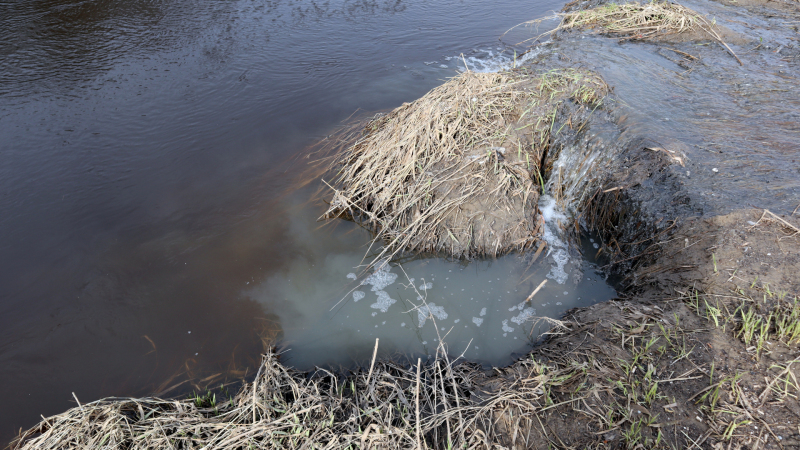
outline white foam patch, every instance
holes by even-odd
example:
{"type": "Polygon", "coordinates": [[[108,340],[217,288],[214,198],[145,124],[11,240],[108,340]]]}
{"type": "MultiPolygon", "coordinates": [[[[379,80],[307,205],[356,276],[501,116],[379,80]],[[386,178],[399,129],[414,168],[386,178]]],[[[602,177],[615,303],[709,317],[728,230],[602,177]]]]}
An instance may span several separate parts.
{"type": "Polygon", "coordinates": [[[532,307],[528,307],[520,310],[522,311],[517,315],[511,318],[510,320],[518,325],[522,325],[523,323],[536,315],[536,310],[532,307]]]}
{"type": "Polygon", "coordinates": [[[355,280],[357,277],[355,273],[348,273],[346,277],[349,279],[355,280]]]}
{"type": "Polygon", "coordinates": [[[378,268],[370,275],[362,281],[361,285],[372,285],[371,291],[376,292],[381,291],[396,281],[398,277],[397,274],[390,272],[388,263],[379,263],[378,268]]]}
{"type": "Polygon", "coordinates": [[[505,333],[512,332],[516,329],[508,325],[508,320],[503,320],[502,323],[502,329],[505,333]]]}
{"type": "Polygon", "coordinates": [[[365,293],[362,291],[354,291],[352,294],[354,302],[357,302],[365,297],[365,293]]]}
{"type": "Polygon", "coordinates": [[[387,312],[389,307],[397,301],[393,299],[384,291],[376,291],[377,299],[376,303],[371,304],[370,307],[374,309],[377,309],[384,313],[387,312]]]}
{"type": "Polygon", "coordinates": [[[550,271],[547,275],[547,277],[553,279],[559,284],[563,284],[567,281],[568,275],[564,268],[569,261],[568,253],[562,249],[558,249],[551,254],[556,265],[552,266],[550,271]]]}
{"type": "Polygon", "coordinates": [[[485,307],[483,308],[482,308],[479,314],[481,317],[486,315],[487,311],[487,308],[485,307]]]}
{"type": "Polygon", "coordinates": [[[541,46],[515,59],[513,50],[504,52],[502,48],[492,49],[477,49],[476,55],[464,58],[460,56],[453,58],[457,61],[458,70],[464,72],[464,60],[469,70],[474,72],[487,73],[506,71],[519,66],[525,62],[539,55],[543,46],[541,46]]]}
{"type": "Polygon", "coordinates": [[[448,315],[445,311],[443,307],[438,306],[434,303],[430,303],[422,306],[417,310],[418,314],[418,327],[421,328],[423,327],[428,318],[432,316],[439,320],[443,320],[447,319],[448,315]]]}
{"type": "Polygon", "coordinates": [[[474,317],[473,316],[472,321],[476,326],[480,327],[484,320],[484,319],[478,317],[474,317]]]}
{"type": "Polygon", "coordinates": [[[427,283],[422,284],[417,288],[421,291],[425,291],[429,290],[433,288],[433,283],[431,282],[429,282],[427,283]]]}

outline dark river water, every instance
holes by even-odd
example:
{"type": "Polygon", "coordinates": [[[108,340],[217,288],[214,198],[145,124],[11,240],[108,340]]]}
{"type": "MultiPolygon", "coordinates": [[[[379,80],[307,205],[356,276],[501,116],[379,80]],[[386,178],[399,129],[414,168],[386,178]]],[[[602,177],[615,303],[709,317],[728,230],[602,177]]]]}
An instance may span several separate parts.
{"type": "MultiPolygon", "coordinates": [[[[460,352],[473,340],[472,358],[498,364],[524,349],[528,329],[507,321],[524,314],[518,304],[551,267],[547,266],[532,278],[515,257],[470,265],[434,260],[409,261],[407,277],[398,266],[386,272],[393,283],[367,288],[363,302],[336,302],[353,294],[350,277],[364,256],[369,236],[347,224],[322,228],[316,221],[321,209],[309,202],[311,190],[291,190],[304,163],[292,160],[357,110],[374,111],[391,108],[421,96],[466,63],[482,69],[496,61],[502,47],[497,38],[512,25],[562,7],[560,1],[312,1],[250,0],[211,2],[161,0],[33,1],[0,3],[0,384],[7,406],[0,411],[0,440],[9,441],[17,431],[74,405],[72,392],[83,402],[107,396],[176,395],[210,384],[240,378],[255,368],[264,344],[277,338],[287,349],[286,362],[305,369],[317,364],[350,365],[372,351],[375,337],[381,337],[384,354],[422,352],[439,340],[435,329],[410,333],[378,333],[381,329],[410,330],[421,321],[409,306],[417,297],[404,294],[412,277],[420,285],[430,282],[431,309],[449,313],[448,326],[460,352]],[[396,302],[389,311],[370,306],[383,289],[396,302]],[[444,298],[459,298],[465,305],[460,311],[444,298]]],[[[540,303],[538,314],[557,313],[567,307],[558,300],[586,290],[586,303],[614,294],[584,263],[572,262],[577,278],[570,288],[551,282],[552,299],[540,303]]]]}

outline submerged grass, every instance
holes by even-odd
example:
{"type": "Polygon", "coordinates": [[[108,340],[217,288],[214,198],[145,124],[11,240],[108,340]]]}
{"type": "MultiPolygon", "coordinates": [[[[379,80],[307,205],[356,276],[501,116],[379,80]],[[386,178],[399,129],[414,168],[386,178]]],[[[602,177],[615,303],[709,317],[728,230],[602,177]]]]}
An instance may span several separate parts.
{"type": "Polygon", "coordinates": [[[343,217],[359,222],[375,232],[376,239],[388,244],[378,258],[404,250],[445,253],[453,257],[494,256],[513,250],[523,250],[534,245],[541,231],[536,208],[543,180],[539,168],[542,156],[547,147],[558,106],[567,99],[595,108],[607,93],[607,85],[595,74],[577,70],[559,70],[533,76],[521,72],[483,73],[465,72],[449,80],[419,99],[373,119],[367,125],[332,161],[333,182],[329,185],[333,193],[325,218],[343,217]]]}

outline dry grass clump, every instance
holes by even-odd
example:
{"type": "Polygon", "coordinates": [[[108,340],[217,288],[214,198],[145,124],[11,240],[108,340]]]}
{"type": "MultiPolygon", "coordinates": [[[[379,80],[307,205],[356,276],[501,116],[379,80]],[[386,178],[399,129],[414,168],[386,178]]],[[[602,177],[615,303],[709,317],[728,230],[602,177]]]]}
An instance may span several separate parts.
{"type": "Polygon", "coordinates": [[[346,217],[365,225],[387,244],[383,252],[395,253],[403,249],[420,252],[443,252],[454,257],[491,256],[531,247],[537,240],[541,225],[536,216],[538,199],[542,182],[539,167],[551,130],[557,106],[567,98],[586,105],[597,105],[607,93],[607,85],[594,74],[575,70],[563,70],[532,77],[519,73],[462,73],[413,102],[406,104],[369,122],[359,137],[333,160],[334,179],[331,185],[333,197],[324,218],[346,217]]]}
{"type": "MultiPolygon", "coordinates": [[[[717,29],[715,20],[710,20],[690,9],[676,3],[655,1],[647,3],[627,3],[621,4],[611,3],[593,8],[557,14],[561,21],[556,28],[536,38],[563,30],[582,28],[600,28],[601,32],[626,40],[645,40],[662,39],[669,36],[685,33],[699,33],[717,42],[742,64],[734,52],[723,40],[717,29]]],[[[537,24],[546,19],[537,19],[527,24],[537,24]]]]}
{"type": "Polygon", "coordinates": [[[518,389],[488,396],[476,404],[473,392],[477,387],[472,380],[484,374],[477,366],[468,364],[455,365],[445,357],[439,357],[432,363],[406,367],[390,362],[376,362],[369,371],[358,371],[345,377],[320,369],[311,376],[282,367],[274,353],[268,353],[254,382],[246,385],[232,398],[225,399],[210,395],[183,400],[111,398],[80,405],[60,415],[47,418],[20,436],[11,446],[15,449],[113,448],[139,449],[262,448],[298,449],[303,448],[490,448],[502,431],[494,419],[496,413],[512,404],[517,408],[524,404],[528,413],[541,406],[538,402],[544,385],[552,376],[538,373],[519,381],[518,389]]]}
{"type": "Polygon", "coordinates": [[[695,12],[678,4],[663,2],[653,2],[645,4],[632,3],[620,4],[613,3],[586,10],[580,10],[563,14],[559,29],[569,29],[587,27],[601,27],[605,33],[617,35],[625,39],[644,39],[689,31],[707,24],[706,20],[695,12]]]}

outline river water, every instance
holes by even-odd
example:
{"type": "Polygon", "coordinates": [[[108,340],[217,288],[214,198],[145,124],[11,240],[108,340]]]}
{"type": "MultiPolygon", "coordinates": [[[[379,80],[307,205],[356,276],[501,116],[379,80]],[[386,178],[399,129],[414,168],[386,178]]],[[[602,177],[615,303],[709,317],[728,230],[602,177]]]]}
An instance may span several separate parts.
{"type": "MultiPolygon", "coordinates": [[[[382,338],[381,355],[425,355],[449,329],[452,351],[492,365],[508,361],[527,346],[531,324],[508,322],[534,306],[516,307],[552,267],[527,268],[516,256],[468,265],[425,258],[389,266],[369,280],[383,282],[359,285],[369,274],[359,270],[370,236],[348,223],[323,226],[315,221],[322,209],[310,201],[312,188],[293,190],[303,163],[294,159],[356,111],[383,111],[420,96],[467,63],[478,69],[493,64],[502,48],[497,37],[514,24],[561,7],[560,1],[516,2],[390,0],[378,1],[100,1],[45,0],[0,3],[0,320],[0,382],[8,406],[0,412],[0,440],[8,441],[21,428],[73,406],[72,392],[83,402],[108,396],[177,395],[205,385],[243,377],[256,366],[264,342],[280,342],[286,363],[303,369],[317,365],[352,366],[371,354],[376,336],[382,338]],[[412,286],[425,286],[423,299],[440,320],[424,324],[413,307],[420,304],[412,286]],[[393,300],[387,307],[371,307],[382,299],[393,300]]],[[[573,261],[568,284],[551,283],[537,298],[537,315],[558,315],[584,291],[584,304],[614,295],[585,262],[573,261]]]]}

